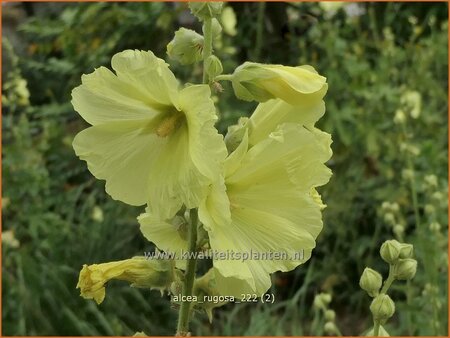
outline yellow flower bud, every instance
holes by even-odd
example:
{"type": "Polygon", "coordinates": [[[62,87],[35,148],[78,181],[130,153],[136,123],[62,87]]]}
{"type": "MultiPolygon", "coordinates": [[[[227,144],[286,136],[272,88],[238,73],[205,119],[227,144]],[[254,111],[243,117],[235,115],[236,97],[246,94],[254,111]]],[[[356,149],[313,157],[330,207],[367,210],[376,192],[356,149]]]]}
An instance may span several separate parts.
{"type": "Polygon", "coordinates": [[[399,257],[400,253],[400,244],[398,241],[394,240],[388,240],[383,243],[380,249],[380,254],[383,260],[386,262],[390,264],[395,264],[397,261],[399,257]]]}
{"type": "Polygon", "coordinates": [[[143,257],[133,257],[133,258],[120,261],[98,264],[87,265],[85,264],[80,272],[79,279],[77,286],[80,290],[82,297],[86,299],[94,299],[99,304],[105,299],[105,284],[110,280],[115,279],[130,282],[132,287],[155,288],[162,290],[170,287],[174,277],[174,261],[170,260],[149,260],[143,257]]]}
{"type": "Polygon", "coordinates": [[[209,18],[213,18],[217,16],[221,13],[223,4],[223,2],[216,1],[212,1],[210,2],[191,2],[189,3],[189,7],[193,15],[195,15],[198,19],[202,21],[209,18]]]}
{"type": "Polygon", "coordinates": [[[409,258],[405,258],[407,259],[400,259],[396,264],[394,268],[394,277],[399,280],[409,280],[413,278],[415,276],[417,268],[417,261],[413,259],[409,258]]]}
{"type": "Polygon", "coordinates": [[[184,65],[192,64],[201,60],[202,60],[202,54],[204,43],[204,37],[192,30],[184,28],[180,28],[179,30],[175,32],[175,35],[171,42],[167,45],[167,53],[170,58],[179,62],[184,65]]]}
{"type": "Polygon", "coordinates": [[[359,283],[360,287],[364,290],[372,297],[373,297],[377,296],[382,285],[382,277],[378,272],[374,270],[369,268],[365,268],[361,276],[359,283]]]}
{"type": "Polygon", "coordinates": [[[247,101],[254,101],[264,102],[270,99],[279,98],[292,105],[304,103],[308,100],[319,101],[323,98],[327,90],[326,78],[318,74],[312,67],[308,66],[291,67],[279,65],[260,64],[260,63],[245,62],[235,70],[232,76],[232,85],[236,96],[241,99],[247,101]]]}
{"type": "Polygon", "coordinates": [[[383,323],[388,319],[394,315],[395,311],[395,305],[391,298],[386,294],[380,294],[374,298],[370,306],[370,309],[374,319],[376,321],[383,323]]]}

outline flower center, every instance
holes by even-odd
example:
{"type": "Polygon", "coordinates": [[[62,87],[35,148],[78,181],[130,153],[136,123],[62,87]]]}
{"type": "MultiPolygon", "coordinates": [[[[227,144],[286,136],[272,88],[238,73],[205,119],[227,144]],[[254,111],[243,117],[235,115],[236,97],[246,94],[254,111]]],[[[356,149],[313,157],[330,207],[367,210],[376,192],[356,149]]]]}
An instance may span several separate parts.
{"type": "Polygon", "coordinates": [[[163,118],[156,128],[156,133],[159,137],[163,137],[163,138],[168,136],[171,134],[182,125],[185,120],[185,116],[182,112],[176,111],[168,116],[163,118]]]}

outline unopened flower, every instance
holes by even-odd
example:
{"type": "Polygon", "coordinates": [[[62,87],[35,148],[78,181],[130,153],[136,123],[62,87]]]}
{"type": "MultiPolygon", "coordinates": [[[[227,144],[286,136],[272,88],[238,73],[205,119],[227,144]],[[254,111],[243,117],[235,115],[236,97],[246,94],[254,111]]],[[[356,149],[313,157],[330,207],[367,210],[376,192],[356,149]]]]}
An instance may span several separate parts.
{"type": "Polygon", "coordinates": [[[179,62],[184,65],[188,65],[202,60],[202,55],[204,43],[204,37],[192,30],[184,28],[180,28],[179,30],[175,32],[175,35],[171,42],[167,45],[167,53],[171,59],[175,60],[179,62]]]}
{"type": "Polygon", "coordinates": [[[149,260],[143,257],[134,257],[134,258],[113,262],[98,264],[84,265],[80,273],[77,286],[80,290],[82,297],[86,299],[94,299],[99,304],[105,299],[105,284],[112,279],[122,280],[131,283],[131,287],[154,288],[162,290],[168,288],[172,282],[174,277],[174,268],[172,260],[149,260]]]}
{"type": "Polygon", "coordinates": [[[417,261],[413,259],[409,258],[405,258],[407,259],[400,259],[396,264],[394,268],[394,275],[396,279],[401,280],[409,280],[413,278],[415,276],[417,268],[417,261]]]}
{"type": "Polygon", "coordinates": [[[374,298],[370,306],[370,309],[372,313],[374,320],[383,323],[392,316],[395,312],[395,305],[391,298],[386,294],[380,294],[374,298]]]}
{"type": "Polygon", "coordinates": [[[193,15],[195,15],[198,19],[203,20],[212,18],[216,17],[221,13],[223,5],[223,2],[215,1],[210,1],[208,2],[189,2],[189,7],[193,15]]]}
{"type": "Polygon", "coordinates": [[[400,255],[400,244],[398,241],[394,240],[388,240],[383,243],[380,249],[380,254],[383,260],[388,263],[392,264],[396,263],[400,255]]]}
{"type": "Polygon", "coordinates": [[[378,293],[382,285],[382,277],[378,272],[374,270],[369,268],[365,268],[361,276],[359,283],[360,287],[368,293],[371,297],[375,297],[378,293]]]}
{"type": "Polygon", "coordinates": [[[322,99],[327,90],[326,78],[318,74],[312,67],[308,66],[291,67],[287,66],[264,64],[250,62],[247,62],[236,68],[232,76],[232,85],[236,96],[242,100],[264,102],[275,98],[279,98],[293,105],[300,104],[304,104],[309,100],[313,100],[322,99]]]}
{"type": "Polygon", "coordinates": [[[180,90],[177,80],[164,61],[156,57],[150,52],[126,50],[113,56],[112,65],[115,74],[102,66],[89,75],[83,75],[81,85],[72,91],[72,102],[76,111],[93,126],[79,133],[72,143],[77,155],[87,162],[89,169],[96,178],[106,180],[106,190],[113,198],[132,205],[143,205],[148,203],[153,212],[164,218],[172,217],[184,203],[189,208],[197,207],[204,195],[206,186],[219,175],[226,151],[222,138],[214,127],[216,117],[214,105],[210,98],[210,88],[206,85],[193,85],[180,90]]]}

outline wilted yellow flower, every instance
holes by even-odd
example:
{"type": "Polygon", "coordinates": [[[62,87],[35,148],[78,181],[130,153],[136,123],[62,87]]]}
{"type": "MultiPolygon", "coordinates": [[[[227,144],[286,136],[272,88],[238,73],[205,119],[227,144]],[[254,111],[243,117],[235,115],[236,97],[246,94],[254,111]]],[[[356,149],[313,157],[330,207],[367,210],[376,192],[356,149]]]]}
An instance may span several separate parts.
{"type": "Polygon", "coordinates": [[[113,198],[132,205],[142,205],[147,203],[154,213],[164,218],[172,217],[184,203],[188,208],[197,207],[205,192],[205,187],[220,174],[222,162],[226,155],[226,149],[222,138],[214,127],[216,119],[215,108],[210,97],[210,88],[206,85],[193,85],[179,90],[178,82],[166,63],[151,52],[127,50],[112,56],[112,66],[116,74],[101,66],[89,75],[83,75],[81,85],[72,91],[74,109],[93,126],[81,132],[74,139],[73,146],[77,155],[87,162],[89,170],[99,179],[106,179],[106,190],[113,198]]]}
{"type": "Polygon", "coordinates": [[[235,70],[231,77],[232,85],[235,93],[237,97],[243,100],[250,101],[255,100],[260,102],[264,102],[270,99],[279,98],[293,105],[304,104],[311,100],[315,100],[323,98],[327,90],[326,78],[320,75],[310,66],[305,66],[293,67],[278,65],[263,64],[250,62],[245,62],[235,70]]]}
{"type": "Polygon", "coordinates": [[[110,280],[115,279],[130,282],[132,287],[151,288],[156,288],[162,290],[168,288],[174,279],[174,266],[172,260],[150,260],[143,257],[133,257],[133,258],[120,261],[98,264],[88,265],[84,264],[80,273],[77,288],[80,288],[81,296],[86,299],[94,299],[99,304],[105,299],[105,284],[110,280]]]}

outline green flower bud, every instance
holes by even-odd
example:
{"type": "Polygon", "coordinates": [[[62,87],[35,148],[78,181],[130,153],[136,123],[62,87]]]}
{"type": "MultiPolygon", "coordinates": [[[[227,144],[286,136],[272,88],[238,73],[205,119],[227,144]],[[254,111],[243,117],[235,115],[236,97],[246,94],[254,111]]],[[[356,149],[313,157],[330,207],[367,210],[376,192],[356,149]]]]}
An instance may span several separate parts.
{"type": "Polygon", "coordinates": [[[435,208],[434,206],[430,204],[426,204],[425,207],[425,213],[429,215],[431,215],[435,213],[435,208]]]}
{"type": "Polygon", "coordinates": [[[402,172],[402,178],[405,180],[412,180],[414,177],[414,171],[413,171],[409,169],[403,169],[402,172]]]}
{"type": "Polygon", "coordinates": [[[382,277],[378,272],[374,270],[369,268],[365,268],[361,276],[359,283],[360,287],[364,290],[372,297],[373,297],[377,296],[382,285],[382,277]]]}
{"type": "Polygon", "coordinates": [[[444,199],[444,195],[441,192],[437,191],[432,194],[432,198],[437,201],[442,201],[444,199]]]}
{"type": "Polygon", "coordinates": [[[390,208],[390,203],[386,201],[383,201],[381,207],[383,210],[389,210],[390,208]]]}
{"type": "Polygon", "coordinates": [[[398,203],[395,202],[391,204],[391,210],[394,212],[398,212],[400,208],[399,207],[398,203]]]}
{"type": "Polygon", "coordinates": [[[330,310],[330,309],[325,311],[325,318],[328,322],[329,321],[333,322],[335,319],[336,315],[334,310],[330,310]]]}
{"type": "Polygon", "coordinates": [[[334,322],[329,321],[327,322],[326,322],[324,326],[324,330],[326,333],[332,335],[337,333],[335,332],[338,332],[337,328],[334,322]]]}
{"type": "Polygon", "coordinates": [[[210,82],[212,82],[216,76],[220,75],[223,71],[222,63],[221,62],[216,56],[212,55],[205,60],[205,65],[206,73],[207,73],[210,80],[210,82]]]}
{"type": "Polygon", "coordinates": [[[394,277],[399,280],[409,280],[413,278],[415,276],[417,268],[417,261],[413,259],[409,258],[405,258],[407,259],[401,259],[395,264],[394,269],[394,277]]]}
{"type": "Polygon", "coordinates": [[[389,212],[384,215],[384,221],[389,224],[393,224],[395,222],[395,218],[393,214],[389,212]]]}
{"type": "Polygon", "coordinates": [[[315,308],[320,309],[325,309],[327,306],[331,301],[331,295],[330,295],[326,293],[321,293],[317,295],[316,295],[314,299],[314,303],[313,304],[315,308]]]}
{"type": "Polygon", "coordinates": [[[370,306],[371,312],[375,321],[382,323],[386,322],[390,317],[392,317],[395,312],[395,305],[391,298],[386,294],[380,294],[374,298],[370,306]]]}
{"type": "Polygon", "coordinates": [[[400,243],[400,251],[399,258],[403,259],[407,258],[411,258],[413,253],[413,245],[411,244],[404,243],[400,243]]]}
{"type": "Polygon", "coordinates": [[[435,175],[431,174],[424,177],[424,180],[426,184],[430,187],[437,187],[437,177],[435,175]]]}
{"type": "Polygon", "coordinates": [[[429,226],[430,230],[434,232],[439,232],[441,229],[441,225],[437,222],[432,222],[429,226]]]}
{"type": "Polygon", "coordinates": [[[399,257],[400,253],[400,244],[398,241],[394,240],[386,240],[382,245],[380,249],[380,254],[383,260],[388,263],[391,264],[395,264],[397,261],[399,257]]]}
{"type": "Polygon", "coordinates": [[[179,62],[184,65],[189,65],[202,60],[202,54],[204,42],[204,37],[192,30],[184,28],[180,28],[179,30],[175,32],[175,35],[171,42],[167,45],[167,53],[171,59],[175,60],[179,62]]]}
{"type": "Polygon", "coordinates": [[[206,19],[213,18],[217,16],[221,13],[223,5],[223,2],[213,1],[209,2],[189,2],[188,6],[189,6],[190,9],[192,14],[196,16],[200,21],[202,21],[206,19]]]}
{"type": "Polygon", "coordinates": [[[397,124],[403,124],[405,122],[406,118],[406,116],[403,110],[399,109],[395,112],[394,123],[397,124]]]}

